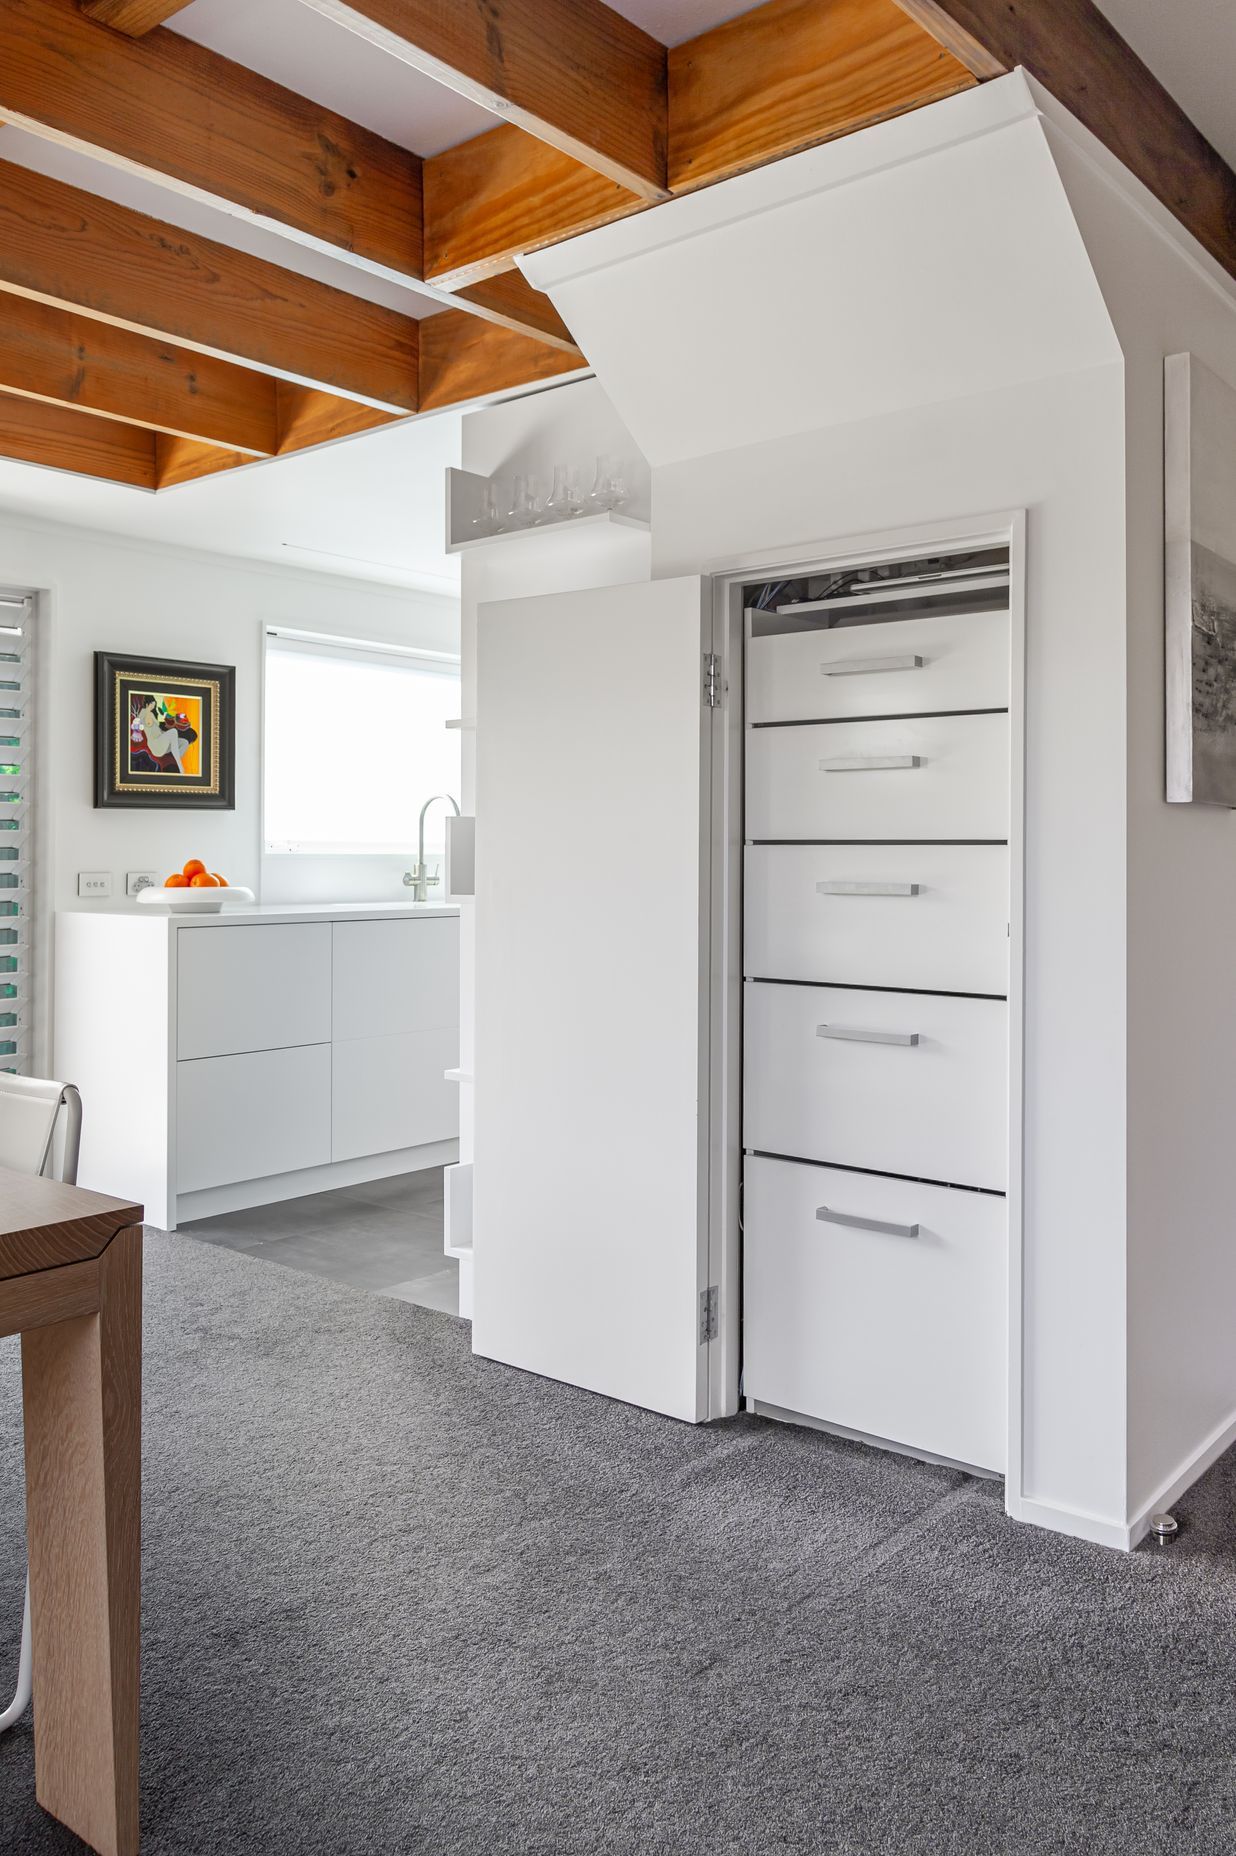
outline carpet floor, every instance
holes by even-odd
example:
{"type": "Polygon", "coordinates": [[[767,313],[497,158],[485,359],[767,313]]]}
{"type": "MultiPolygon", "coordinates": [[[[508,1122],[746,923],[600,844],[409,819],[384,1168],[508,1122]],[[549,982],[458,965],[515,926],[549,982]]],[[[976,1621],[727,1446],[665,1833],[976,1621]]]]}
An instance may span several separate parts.
{"type": "MultiPolygon", "coordinates": [[[[1107,1855],[1168,1843],[1192,1856],[1231,1856],[1236,1835],[1236,1468],[1226,1457],[1178,1508],[1185,1526],[1175,1546],[1122,1556],[1010,1524],[995,1484],[752,1418],[694,1429],[472,1358],[467,1328],[450,1317],[183,1239],[151,1234],[147,1245],[142,1778],[145,1856],[630,1856],[1107,1855]]],[[[4,1342],[0,1363],[0,1688],[15,1668],[23,1564],[17,1347],[4,1342]]],[[[0,1741],[0,1848],[9,1856],[82,1849],[33,1804],[32,1736],[27,1722],[0,1741]]]]}

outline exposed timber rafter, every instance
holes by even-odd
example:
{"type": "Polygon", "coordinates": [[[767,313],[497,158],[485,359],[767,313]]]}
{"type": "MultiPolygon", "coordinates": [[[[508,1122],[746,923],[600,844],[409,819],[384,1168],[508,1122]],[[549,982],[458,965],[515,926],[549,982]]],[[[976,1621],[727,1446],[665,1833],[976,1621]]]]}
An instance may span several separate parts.
{"type": "Polygon", "coordinates": [[[1236,175],[1091,0],[1034,0],[1034,4],[1009,4],[1009,0],[896,0],[903,11],[984,77],[1022,66],[1063,104],[1156,196],[1228,272],[1236,276],[1236,175]]]}
{"type": "Polygon", "coordinates": [[[443,4],[441,0],[302,0],[307,5],[537,138],[649,201],[666,197],[666,62],[664,46],[600,0],[502,0],[502,5],[443,4]]]}

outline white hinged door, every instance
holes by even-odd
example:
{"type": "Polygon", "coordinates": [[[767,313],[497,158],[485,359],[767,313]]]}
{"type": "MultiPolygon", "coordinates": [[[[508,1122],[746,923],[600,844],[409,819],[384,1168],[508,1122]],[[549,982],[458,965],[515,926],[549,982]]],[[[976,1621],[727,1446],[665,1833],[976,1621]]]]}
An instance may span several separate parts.
{"type": "Polygon", "coordinates": [[[483,604],[478,619],[474,1252],[474,1349],[480,1354],[687,1420],[707,1417],[710,1323],[701,1321],[701,1297],[708,1296],[708,950],[711,742],[716,712],[707,705],[711,619],[705,620],[705,582],[692,577],[483,604]]]}

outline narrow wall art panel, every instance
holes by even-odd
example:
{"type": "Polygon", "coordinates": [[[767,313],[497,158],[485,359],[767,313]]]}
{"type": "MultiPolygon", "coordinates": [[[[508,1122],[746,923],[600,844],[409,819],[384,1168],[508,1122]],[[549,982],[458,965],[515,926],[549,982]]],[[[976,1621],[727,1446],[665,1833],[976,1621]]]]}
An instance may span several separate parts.
{"type": "Polygon", "coordinates": [[[1236,390],[1185,353],[1165,361],[1165,548],[1167,800],[1236,807],[1236,390]]]}

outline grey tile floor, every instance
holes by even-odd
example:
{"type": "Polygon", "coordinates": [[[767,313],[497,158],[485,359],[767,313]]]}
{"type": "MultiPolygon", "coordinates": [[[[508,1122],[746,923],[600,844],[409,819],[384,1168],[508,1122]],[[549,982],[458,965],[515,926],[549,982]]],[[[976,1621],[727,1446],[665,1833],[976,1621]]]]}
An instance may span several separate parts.
{"type": "Polygon", "coordinates": [[[443,1255],[443,1170],[433,1169],[201,1220],[180,1226],[183,1235],[381,1294],[458,1314],[458,1264],[443,1255]]]}

